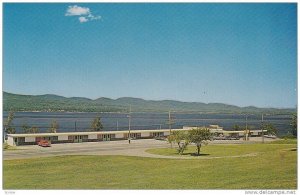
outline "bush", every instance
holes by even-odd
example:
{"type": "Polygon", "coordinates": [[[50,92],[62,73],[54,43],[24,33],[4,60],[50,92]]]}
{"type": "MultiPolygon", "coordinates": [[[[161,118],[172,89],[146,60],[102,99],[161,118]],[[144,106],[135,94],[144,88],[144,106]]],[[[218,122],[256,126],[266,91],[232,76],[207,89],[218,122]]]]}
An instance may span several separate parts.
{"type": "Polygon", "coordinates": [[[295,136],[291,134],[286,134],[288,135],[280,136],[281,139],[286,139],[284,140],[290,139],[294,139],[298,138],[296,137],[295,136]]]}
{"type": "Polygon", "coordinates": [[[3,144],[3,149],[8,149],[9,147],[9,146],[6,142],[4,143],[3,144]]]}

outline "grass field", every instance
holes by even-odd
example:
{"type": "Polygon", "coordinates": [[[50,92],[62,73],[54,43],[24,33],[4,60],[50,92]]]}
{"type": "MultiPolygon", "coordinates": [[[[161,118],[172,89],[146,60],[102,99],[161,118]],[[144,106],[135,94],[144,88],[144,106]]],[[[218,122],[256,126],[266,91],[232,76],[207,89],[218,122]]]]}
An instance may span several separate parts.
{"type": "Polygon", "coordinates": [[[4,189],[297,189],[297,157],[296,144],[274,143],[272,144],[217,145],[205,146],[202,151],[209,156],[228,156],[256,152],[258,156],[235,158],[207,159],[183,160],[185,159],[160,159],[135,157],[117,156],[67,156],[43,158],[18,160],[5,160],[3,172],[4,176],[4,189]]]}
{"type": "MultiPolygon", "coordinates": [[[[263,153],[272,150],[276,149],[274,150],[280,149],[287,146],[283,146],[283,144],[292,145],[296,148],[297,140],[295,139],[289,139],[285,140],[279,140],[268,143],[262,144],[248,144],[216,145],[212,145],[202,146],[200,152],[200,156],[214,157],[231,156],[235,156],[249,154],[263,153]]],[[[176,145],[173,145],[173,148],[162,148],[150,149],[146,151],[153,154],[154,154],[183,157],[190,156],[195,156],[197,150],[194,144],[190,144],[183,154],[181,155],[178,154],[176,149],[176,145]]]]}
{"type": "Polygon", "coordinates": [[[6,143],[3,143],[3,150],[5,151],[12,150],[16,150],[18,149],[14,146],[11,146],[6,143]]]}

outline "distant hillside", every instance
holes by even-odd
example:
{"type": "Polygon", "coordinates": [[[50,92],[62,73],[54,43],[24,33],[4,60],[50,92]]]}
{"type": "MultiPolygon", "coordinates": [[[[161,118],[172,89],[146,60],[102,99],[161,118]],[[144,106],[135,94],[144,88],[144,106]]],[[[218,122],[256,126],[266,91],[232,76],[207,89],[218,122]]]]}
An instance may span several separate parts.
{"type": "Polygon", "coordinates": [[[3,110],[7,111],[11,110],[16,111],[45,111],[49,112],[54,111],[83,112],[128,112],[130,104],[133,112],[166,112],[170,110],[180,112],[190,112],[213,113],[277,113],[286,114],[296,112],[296,109],[283,109],[269,108],[245,107],[241,107],[219,103],[211,103],[207,104],[198,102],[184,102],[169,100],[154,101],[152,100],[146,100],[138,98],[126,97],[115,99],[106,98],[102,97],[94,100],[81,97],[74,97],[68,98],[51,94],[41,95],[21,95],[3,92],[3,110]]]}

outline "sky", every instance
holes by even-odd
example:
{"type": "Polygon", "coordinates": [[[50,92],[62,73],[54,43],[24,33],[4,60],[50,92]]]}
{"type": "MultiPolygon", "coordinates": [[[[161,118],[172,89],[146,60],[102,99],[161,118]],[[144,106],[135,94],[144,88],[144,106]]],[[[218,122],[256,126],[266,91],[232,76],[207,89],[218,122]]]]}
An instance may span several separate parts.
{"type": "Polygon", "coordinates": [[[55,94],[67,97],[87,97],[93,99],[101,97],[115,98],[124,97],[135,97],[150,100],[164,100],[168,99],[189,102],[222,103],[240,106],[274,107],[279,108],[295,108],[297,104],[297,3],[244,3],[210,3],[178,3],[156,4],[144,3],[41,3],[4,3],[3,8],[3,90],[11,93],[35,95],[46,94],[55,94]]]}

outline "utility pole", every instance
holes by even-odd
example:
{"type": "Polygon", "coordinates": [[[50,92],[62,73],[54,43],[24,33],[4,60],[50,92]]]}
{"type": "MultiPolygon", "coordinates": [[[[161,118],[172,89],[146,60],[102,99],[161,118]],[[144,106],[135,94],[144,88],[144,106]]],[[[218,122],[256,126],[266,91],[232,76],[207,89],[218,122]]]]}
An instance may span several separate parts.
{"type": "Polygon", "coordinates": [[[76,122],[75,120],[75,133],[77,131],[77,127],[76,122]]]}
{"type": "Polygon", "coordinates": [[[246,124],[245,137],[246,142],[248,139],[248,128],[247,121],[248,115],[246,113],[246,124]]]}
{"type": "Polygon", "coordinates": [[[117,131],[118,129],[118,119],[117,121],[117,131]]]}
{"type": "Polygon", "coordinates": [[[169,132],[171,136],[171,111],[169,109],[169,132]]]}
{"type": "MultiPolygon", "coordinates": [[[[171,110],[169,110],[168,122],[165,123],[169,125],[169,136],[171,136],[172,132],[172,126],[171,125],[175,123],[171,116],[171,110]]],[[[170,143],[171,145],[171,149],[172,147],[172,142],[170,143]]]]}
{"type": "Polygon", "coordinates": [[[246,115],[246,130],[248,130],[247,121],[248,115],[246,115]]]}
{"type": "Polygon", "coordinates": [[[131,139],[130,141],[131,137],[131,132],[130,134],[131,128],[131,105],[130,105],[128,118],[129,120],[129,131],[128,135],[129,139],[128,137],[129,145],[130,143],[131,139]]]}
{"type": "MultiPolygon", "coordinates": [[[[171,111],[169,109],[169,136],[171,136],[171,111]]],[[[171,143],[171,149],[172,147],[172,141],[171,143]]]]}
{"type": "Polygon", "coordinates": [[[169,125],[169,132],[171,136],[172,126],[171,125],[175,123],[171,116],[171,111],[169,111],[168,121],[165,123],[169,125]]]}
{"type": "Polygon", "coordinates": [[[263,113],[262,116],[262,124],[261,129],[262,139],[262,143],[264,143],[264,138],[263,125],[263,113]]]}

